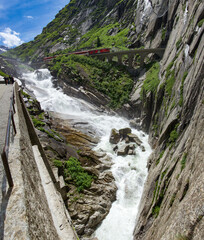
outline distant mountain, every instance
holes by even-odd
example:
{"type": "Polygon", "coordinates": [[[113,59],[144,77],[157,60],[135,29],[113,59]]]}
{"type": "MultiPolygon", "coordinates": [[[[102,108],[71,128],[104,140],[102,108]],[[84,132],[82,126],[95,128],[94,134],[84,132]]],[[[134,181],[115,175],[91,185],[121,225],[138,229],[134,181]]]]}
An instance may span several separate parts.
{"type": "Polygon", "coordinates": [[[2,45],[0,45],[0,53],[1,53],[5,52],[9,50],[9,48],[2,45]]]}

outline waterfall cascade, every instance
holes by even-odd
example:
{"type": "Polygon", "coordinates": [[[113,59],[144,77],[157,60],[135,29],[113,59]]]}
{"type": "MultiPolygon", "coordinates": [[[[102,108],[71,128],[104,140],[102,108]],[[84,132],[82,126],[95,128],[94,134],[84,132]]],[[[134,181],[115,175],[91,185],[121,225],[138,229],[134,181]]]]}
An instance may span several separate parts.
{"type": "Polygon", "coordinates": [[[44,110],[57,112],[67,116],[67,120],[71,116],[89,123],[100,138],[100,141],[94,150],[106,152],[111,157],[113,164],[111,169],[117,185],[117,199],[112,205],[110,212],[94,234],[99,240],[111,240],[115,239],[120,240],[129,240],[133,238],[133,231],[139,204],[143,189],[143,185],[147,175],[147,171],[146,167],[147,159],[151,152],[151,149],[148,143],[148,136],[141,131],[138,131],[132,128],[132,132],[136,134],[140,138],[145,149],[145,151],[138,147],[136,149],[136,155],[129,155],[125,157],[117,156],[109,142],[110,133],[112,128],[121,129],[121,128],[130,127],[127,119],[117,116],[111,116],[104,114],[100,114],[96,111],[94,112],[95,107],[92,105],[81,100],[67,96],[59,89],[54,88],[52,82],[52,77],[47,69],[41,69],[34,72],[24,74],[25,83],[27,88],[33,91],[37,99],[41,104],[41,106],[44,110]]]}

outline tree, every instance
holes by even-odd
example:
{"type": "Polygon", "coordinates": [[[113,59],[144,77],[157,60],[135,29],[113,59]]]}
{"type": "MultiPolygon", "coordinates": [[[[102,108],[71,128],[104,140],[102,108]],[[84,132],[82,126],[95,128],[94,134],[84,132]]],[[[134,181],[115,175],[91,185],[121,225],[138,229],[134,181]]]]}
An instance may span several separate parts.
{"type": "Polygon", "coordinates": [[[97,42],[96,43],[97,47],[101,47],[102,45],[99,37],[97,37],[97,42]]]}

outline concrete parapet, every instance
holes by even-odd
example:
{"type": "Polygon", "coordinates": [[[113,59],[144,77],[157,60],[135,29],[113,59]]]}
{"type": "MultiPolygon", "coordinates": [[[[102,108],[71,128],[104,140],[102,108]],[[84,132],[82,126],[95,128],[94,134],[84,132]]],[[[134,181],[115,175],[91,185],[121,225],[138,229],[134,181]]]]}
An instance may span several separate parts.
{"type": "Polygon", "coordinates": [[[76,234],[72,227],[72,223],[61,196],[57,190],[53,181],[53,176],[50,175],[50,170],[47,166],[41,153],[42,149],[40,149],[38,144],[33,145],[30,136],[30,132],[34,131],[32,124],[28,126],[24,116],[23,105],[18,96],[17,84],[15,88],[16,102],[16,106],[15,122],[17,130],[17,134],[14,138],[14,142],[10,144],[9,159],[9,163],[14,183],[14,187],[11,189],[7,189],[7,191],[3,198],[2,210],[4,219],[1,236],[3,236],[3,240],[22,240],[27,239],[58,240],[73,240],[78,239],[76,234]]]}

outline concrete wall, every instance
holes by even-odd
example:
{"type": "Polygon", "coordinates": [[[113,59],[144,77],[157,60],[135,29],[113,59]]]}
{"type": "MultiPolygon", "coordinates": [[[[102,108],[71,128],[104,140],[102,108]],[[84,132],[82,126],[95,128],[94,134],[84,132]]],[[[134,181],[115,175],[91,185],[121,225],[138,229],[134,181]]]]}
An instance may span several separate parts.
{"type": "Polygon", "coordinates": [[[33,133],[34,130],[31,123],[28,130],[22,107],[23,103],[20,102],[16,86],[16,110],[15,120],[17,131],[14,141],[10,146],[9,157],[9,163],[14,183],[14,187],[7,190],[7,194],[4,198],[3,210],[5,219],[3,229],[4,230],[3,239],[14,240],[33,239],[51,240],[64,239],[78,239],[71,225],[70,217],[65,208],[64,203],[53,182],[53,174],[50,175],[50,169],[48,169],[41,154],[42,149],[39,150],[38,144],[32,145],[30,138],[29,131],[33,133]]]}

